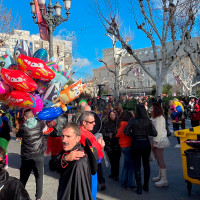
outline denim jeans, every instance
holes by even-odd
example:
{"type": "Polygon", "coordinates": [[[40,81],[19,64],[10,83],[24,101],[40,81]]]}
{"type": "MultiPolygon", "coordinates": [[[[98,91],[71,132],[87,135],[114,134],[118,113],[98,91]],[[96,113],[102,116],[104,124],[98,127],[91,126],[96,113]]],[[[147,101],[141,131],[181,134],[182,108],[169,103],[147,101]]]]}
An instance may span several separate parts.
{"type": "Polygon", "coordinates": [[[124,156],[124,161],[121,177],[121,186],[124,187],[129,188],[135,186],[135,178],[133,174],[133,163],[131,154],[130,149],[130,147],[125,147],[121,148],[121,149],[124,156]]]}
{"type": "Polygon", "coordinates": [[[91,175],[92,177],[92,187],[91,185],[92,199],[95,200],[96,200],[97,192],[97,172],[95,175],[91,175]]]}

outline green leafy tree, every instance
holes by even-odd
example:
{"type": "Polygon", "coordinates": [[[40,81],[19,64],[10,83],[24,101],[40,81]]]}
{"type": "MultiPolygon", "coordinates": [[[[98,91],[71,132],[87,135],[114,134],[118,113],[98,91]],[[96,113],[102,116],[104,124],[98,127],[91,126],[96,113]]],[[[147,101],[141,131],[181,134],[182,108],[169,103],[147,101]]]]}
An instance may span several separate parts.
{"type": "Polygon", "coordinates": [[[155,83],[152,87],[152,91],[151,93],[154,97],[156,94],[156,86],[155,83]]]}
{"type": "Polygon", "coordinates": [[[122,105],[123,109],[126,110],[133,111],[134,112],[136,107],[137,101],[138,100],[134,99],[132,100],[128,100],[125,102],[126,103],[122,105]]]}
{"type": "Polygon", "coordinates": [[[163,93],[167,95],[167,96],[171,96],[172,94],[172,85],[168,84],[167,84],[163,86],[163,93]]]}

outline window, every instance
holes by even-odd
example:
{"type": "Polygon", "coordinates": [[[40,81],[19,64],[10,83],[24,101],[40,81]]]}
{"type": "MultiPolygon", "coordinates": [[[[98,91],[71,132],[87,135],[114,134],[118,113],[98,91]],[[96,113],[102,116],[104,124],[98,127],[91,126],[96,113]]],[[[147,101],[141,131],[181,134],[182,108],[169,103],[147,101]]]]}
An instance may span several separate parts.
{"type": "Polygon", "coordinates": [[[151,81],[149,80],[147,80],[147,87],[150,87],[151,81]]]}
{"type": "Polygon", "coordinates": [[[136,84],[134,80],[132,83],[133,88],[134,87],[136,87],[136,84]]]}

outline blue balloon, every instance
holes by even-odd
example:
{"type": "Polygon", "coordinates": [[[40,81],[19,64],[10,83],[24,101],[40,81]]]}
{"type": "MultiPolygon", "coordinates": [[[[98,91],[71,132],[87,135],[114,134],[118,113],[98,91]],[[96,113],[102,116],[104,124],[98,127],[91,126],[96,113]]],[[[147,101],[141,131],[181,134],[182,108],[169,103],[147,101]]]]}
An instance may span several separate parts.
{"type": "Polygon", "coordinates": [[[59,107],[48,107],[50,108],[46,108],[39,112],[37,117],[41,120],[51,121],[55,119],[60,116],[60,115],[64,113],[62,109],[59,107]]]}
{"type": "MultiPolygon", "coordinates": [[[[48,107],[50,108],[46,108],[39,112],[37,116],[39,120],[42,120],[51,121],[57,118],[62,114],[65,112],[61,109],[63,108],[57,107],[48,107]]],[[[67,111],[68,110],[72,107],[67,107],[67,111]]]]}
{"type": "Polygon", "coordinates": [[[33,57],[36,58],[37,58],[44,61],[45,63],[47,60],[47,56],[48,58],[47,54],[48,56],[47,51],[46,49],[39,49],[34,53],[33,57]]]}

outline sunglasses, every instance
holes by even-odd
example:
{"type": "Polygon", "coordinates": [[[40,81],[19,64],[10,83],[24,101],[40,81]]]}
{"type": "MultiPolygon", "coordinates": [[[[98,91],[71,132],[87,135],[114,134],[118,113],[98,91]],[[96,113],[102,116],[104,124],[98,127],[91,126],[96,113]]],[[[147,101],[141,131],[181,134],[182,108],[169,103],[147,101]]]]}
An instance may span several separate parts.
{"type": "Polygon", "coordinates": [[[95,123],[95,121],[90,121],[92,122],[87,121],[85,122],[91,124],[95,123]]]}

